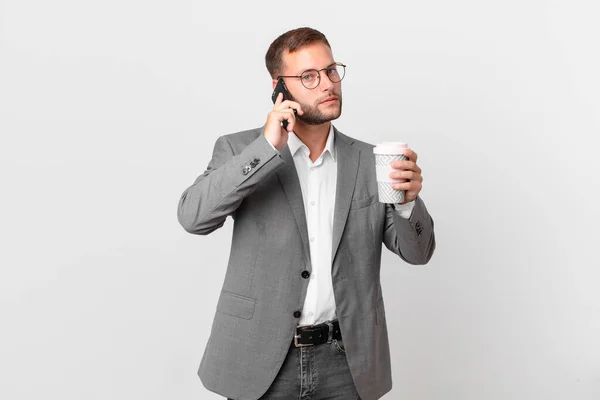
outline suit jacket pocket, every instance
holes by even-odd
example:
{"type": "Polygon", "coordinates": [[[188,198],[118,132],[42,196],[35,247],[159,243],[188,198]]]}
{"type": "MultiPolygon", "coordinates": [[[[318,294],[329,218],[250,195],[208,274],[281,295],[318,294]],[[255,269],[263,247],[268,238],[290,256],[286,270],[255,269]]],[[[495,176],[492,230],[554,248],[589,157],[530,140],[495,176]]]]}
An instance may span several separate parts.
{"type": "Polygon", "coordinates": [[[378,202],[378,195],[377,193],[368,197],[356,200],[353,200],[351,203],[350,209],[358,209],[366,207],[371,205],[374,203],[378,202]]]}
{"type": "Polygon", "coordinates": [[[250,298],[226,291],[222,291],[217,306],[217,311],[228,315],[245,319],[252,319],[254,312],[256,299],[250,298]]]}

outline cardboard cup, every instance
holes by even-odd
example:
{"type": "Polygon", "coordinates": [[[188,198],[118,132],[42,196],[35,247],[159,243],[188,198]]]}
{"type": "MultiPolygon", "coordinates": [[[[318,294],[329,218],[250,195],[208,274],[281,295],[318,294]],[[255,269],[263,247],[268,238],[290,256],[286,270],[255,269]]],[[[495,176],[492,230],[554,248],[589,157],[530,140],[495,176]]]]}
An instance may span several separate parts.
{"type": "Polygon", "coordinates": [[[407,158],[402,152],[409,147],[405,142],[384,142],[375,146],[373,150],[375,157],[377,181],[378,187],[379,201],[383,203],[395,204],[404,203],[405,191],[393,189],[391,184],[401,182],[408,181],[404,179],[393,179],[388,176],[395,169],[391,167],[391,162],[398,160],[406,160],[407,158]]]}

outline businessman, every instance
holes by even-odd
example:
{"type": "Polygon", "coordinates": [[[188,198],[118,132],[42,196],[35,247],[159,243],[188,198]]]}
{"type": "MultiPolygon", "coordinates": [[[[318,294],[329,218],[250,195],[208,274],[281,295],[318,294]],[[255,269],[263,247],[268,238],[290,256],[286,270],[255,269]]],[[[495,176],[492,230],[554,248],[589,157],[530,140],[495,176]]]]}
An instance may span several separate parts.
{"type": "Polygon", "coordinates": [[[311,28],[299,28],[282,34],[270,46],[265,57],[274,89],[279,79],[283,80],[289,93],[286,101],[280,93],[263,127],[218,137],[208,169],[181,195],[178,207],[178,220],[185,230],[193,234],[206,235],[221,227],[229,215],[234,219],[231,252],[210,335],[200,364],[199,375],[206,388],[230,399],[241,400],[272,399],[378,399],[392,388],[386,315],[380,281],[381,243],[407,263],[417,265],[429,262],[435,248],[434,223],[419,195],[423,180],[416,153],[408,148],[405,153],[409,160],[394,162],[391,178],[408,180],[393,187],[406,192],[404,204],[379,203],[373,146],[343,134],[330,123],[342,114],[342,84],[346,65],[334,59],[329,42],[323,34],[311,28]]]}

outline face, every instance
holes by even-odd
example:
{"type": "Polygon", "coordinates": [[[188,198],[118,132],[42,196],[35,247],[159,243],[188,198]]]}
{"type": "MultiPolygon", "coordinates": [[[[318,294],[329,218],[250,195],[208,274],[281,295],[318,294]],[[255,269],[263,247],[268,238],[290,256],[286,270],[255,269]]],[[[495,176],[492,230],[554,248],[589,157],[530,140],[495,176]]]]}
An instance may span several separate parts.
{"type": "MultiPolygon", "coordinates": [[[[315,89],[306,89],[298,78],[284,78],[288,89],[294,101],[299,102],[305,114],[296,116],[301,121],[310,125],[320,125],[336,119],[341,115],[342,101],[341,82],[335,83],[331,82],[325,71],[321,71],[320,83],[315,89]]],[[[329,67],[334,61],[331,50],[326,44],[318,42],[305,47],[293,53],[286,53],[283,57],[284,68],[281,75],[300,75],[308,69],[321,69],[329,67]]],[[[273,85],[277,84],[275,79],[273,85]]]]}

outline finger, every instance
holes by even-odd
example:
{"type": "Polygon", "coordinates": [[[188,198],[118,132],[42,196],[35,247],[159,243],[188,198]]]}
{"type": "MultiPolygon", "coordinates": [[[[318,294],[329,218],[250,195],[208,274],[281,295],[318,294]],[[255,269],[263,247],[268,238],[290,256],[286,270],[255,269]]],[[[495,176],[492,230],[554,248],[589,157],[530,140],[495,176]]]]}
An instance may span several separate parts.
{"type": "Polygon", "coordinates": [[[283,100],[283,93],[279,93],[274,104],[274,109],[277,109],[281,104],[283,100]]]}
{"type": "Polygon", "coordinates": [[[392,188],[398,190],[405,190],[407,193],[412,195],[416,197],[421,190],[422,186],[421,182],[415,181],[409,181],[411,182],[396,183],[392,183],[392,188]]]}
{"type": "Polygon", "coordinates": [[[278,109],[296,109],[299,114],[301,115],[304,113],[302,109],[300,104],[294,101],[289,100],[285,100],[279,105],[278,109]]]}
{"type": "Polygon", "coordinates": [[[269,119],[274,119],[281,123],[286,119],[289,123],[296,119],[293,110],[288,108],[289,109],[279,110],[274,110],[269,113],[269,119]]]}
{"type": "Polygon", "coordinates": [[[409,158],[410,161],[416,162],[418,158],[418,156],[416,152],[415,152],[411,149],[405,149],[403,152],[404,155],[409,158]]]}
{"type": "Polygon", "coordinates": [[[295,116],[294,110],[290,108],[283,108],[285,109],[273,110],[271,113],[275,115],[281,122],[282,119],[280,118],[286,118],[289,116],[295,116]]]}
{"type": "Polygon", "coordinates": [[[284,121],[284,120],[288,122],[288,124],[286,130],[289,132],[293,131],[293,130],[295,123],[295,119],[296,121],[295,115],[292,109],[288,108],[288,109],[281,110],[276,112],[277,114],[277,118],[280,123],[284,121]]]}
{"type": "Polygon", "coordinates": [[[416,172],[420,174],[421,170],[415,162],[407,160],[398,160],[392,162],[391,165],[392,168],[400,170],[411,170],[416,172]]]}
{"type": "Polygon", "coordinates": [[[414,171],[408,170],[396,170],[398,171],[393,171],[389,173],[389,177],[392,179],[405,179],[413,181],[422,181],[422,178],[420,174],[414,171]]]}
{"type": "Polygon", "coordinates": [[[281,120],[285,119],[288,120],[288,123],[295,121],[296,116],[293,110],[294,109],[287,108],[289,109],[284,109],[277,112],[280,113],[283,119],[281,120]]]}
{"type": "Polygon", "coordinates": [[[409,190],[411,186],[411,182],[401,182],[403,183],[395,182],[397,183],[392,183],[392,188],[396,190],[403,190],[407,191],[409,190]]]}

